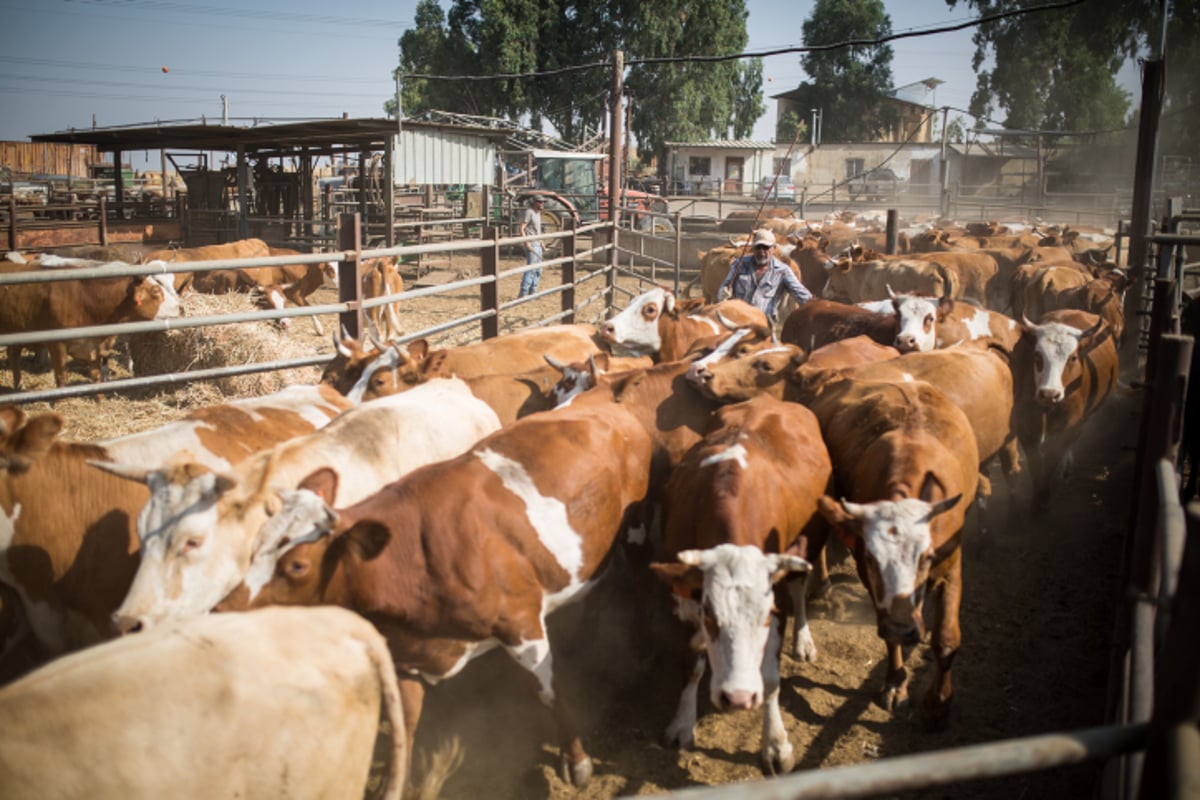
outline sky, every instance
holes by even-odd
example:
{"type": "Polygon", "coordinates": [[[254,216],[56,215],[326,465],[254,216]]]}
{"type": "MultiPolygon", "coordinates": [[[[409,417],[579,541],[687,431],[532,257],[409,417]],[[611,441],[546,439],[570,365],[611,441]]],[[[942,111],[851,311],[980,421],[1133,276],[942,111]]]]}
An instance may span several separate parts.
{"type": "MultiPolygon", "coordinates": [[[[116,126],[167,120],[221,120],[224,101],[231,124],[323,117],[383,117],[383,102],[395,93],[391,73],[398,61],[398,38],[411,25],[417,0],[341,0],[336,3],[293,0],[0,0],[0,18],[5,19],[5,52],[0,58],[0,140],[26,140],[30,135],[76,128],[116,126]]],[[[932,77],[943,81],[928,103],[966,109],[975,86],[969,30],[895,41],[892,68],[895,87],[932,77]]],[[[801,24],[811,14],[813,0],[747,0],[749,52],[801,46],[801,24]]],[[[943,0],[884,0],[895,32],[961,23],[974,16],[963,6],[951,11],[943,0]]],[[[763,90],[768,111],[756,124],[753,139],[773,139],[776,106],[769,96],[793,89],[806,78],[797,53],[765,58],[763,90]]],[[[1136,89],[1132,68],[1122,72],[1127,89],[1136,89]]]]}

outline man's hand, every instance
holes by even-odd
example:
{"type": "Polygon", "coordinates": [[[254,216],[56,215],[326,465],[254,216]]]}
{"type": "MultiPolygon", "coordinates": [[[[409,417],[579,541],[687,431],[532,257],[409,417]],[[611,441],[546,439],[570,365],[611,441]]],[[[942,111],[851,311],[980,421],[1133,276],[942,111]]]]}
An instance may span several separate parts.
{"type": "Polygon", "coordinates": [[[731,298],[732,294],[730,287],[724,286],[719,288],[716,299],[718,302],[726,300],[731,298]]]}

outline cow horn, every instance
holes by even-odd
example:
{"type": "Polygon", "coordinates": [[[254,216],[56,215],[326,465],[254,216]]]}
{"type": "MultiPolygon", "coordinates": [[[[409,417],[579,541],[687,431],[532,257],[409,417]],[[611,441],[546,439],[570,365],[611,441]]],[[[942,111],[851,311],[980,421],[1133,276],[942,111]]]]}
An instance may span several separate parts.
{"type": "Polygon", "coordinates": [[[861,518],[866,512],[866,506],[861,504],[854,503],[843,498],[841,500],[841,504],[846,513],[852,516],[861,518]]]}
{"type": "Polygon", "coordinates": [[[898,295],[894,291],[890,285],[890,283],[886,284],[886,288],[889,298],[893,299],[897,299],[898,295]]]}
{"type": "Polygon", "coordinates": [[[551,355],[548,354],[544,355],[544,359],[549,366],[561,372],[565,372],[568,367],[568,365],[551,355]]]}
{"type": "MultiPolygon", "coordinates": [[[[332,333],[331,337],[336,351],[344,357],[349,358],[353,357],[353,352],[346,346],[336,333],[332,333]]],[[[343,327],[343,333],[345,332],[343,327]]]]}
{"type": "Polygon", "coordinates": [[[387,344],[380,339],[377,331],[373,323],[368,319],[366,326],[368,339],[369,339],[376,349],[382,352],[387,349],[387,344]]]}
{"type": "Polygon", "coordinates": [[[1022,325],[1027,328],[1032,329],[1037,329],[1037,325],[1029,320],[1026,315],[1022,311],[1021,319],[1022,325]]]}
{"type": "Polygon", "coordinates": [[[718,321],[722,324],[722,326],[731,331],[737,330],[740,327],[726,317],[718,310],[715,311],[718,321]]]}
{"type": "Polygon", "coordinates": [[[149,478],[153,471],[142,467],[114,462],[90,459],[86,462],[91,466],[118,477],[147,485],[149,484],[149,478]]]}

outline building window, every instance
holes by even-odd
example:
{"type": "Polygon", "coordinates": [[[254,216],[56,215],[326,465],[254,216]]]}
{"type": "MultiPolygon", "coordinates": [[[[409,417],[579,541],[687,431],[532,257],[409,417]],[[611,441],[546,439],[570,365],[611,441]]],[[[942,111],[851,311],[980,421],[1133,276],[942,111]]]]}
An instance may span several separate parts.
{"type": "Polygon", "coordinates": [[[691,156],[689,159],[689,167],[688,171],[689,175],[698,176],[709,176],[711,173],[711,157],[705,157],[691,156]]]}
{"type": "Polygon", "coordinates": [[[787,158],[773,157],[773,170],[772,175],[778,175],[789,178],[791,174],[791,159],[787,158]]]}
{"type": "Polygon", "coordinates": [[[863,173],[864,169],[864,159],[860,158],[849,158],[845,160],[846,168],[846,178],[853,178],[863,173]]]}

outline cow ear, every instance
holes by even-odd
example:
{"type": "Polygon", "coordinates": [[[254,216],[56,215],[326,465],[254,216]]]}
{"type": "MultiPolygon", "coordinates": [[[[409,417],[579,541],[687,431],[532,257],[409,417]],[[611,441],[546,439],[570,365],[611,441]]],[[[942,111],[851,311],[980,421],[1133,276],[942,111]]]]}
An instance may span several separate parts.
{"type": "Polygon", "coordinates": [[[812,564],[799,555],[785,552],[784,554],[773,554],[768,557],[768,562],[771,573],[771,583],[775,584],[789,575],[798,572],[808,573],[812,571],[812,564]]]}
{"type": "Polygon", "coordinates": [[[46,453],[50,448],[54,440],[62,430],[65,424],[64,419],[56,413],[44,413],[36,416],[28,420],[24,427],[17,432],[11,449],[27,458],[37,458],[46,453]]]}
{"type": "Polygon", "coordinates": [[[854,521],[854,516],[847,513],[841,504],[828,495],[825,495],[818,499],[818,508],[820,513],[831,526],[840,527],[845,526],[854,521]]]}
{"type": "Polygon", "coordinates": [[[14,434],[20,428],[26,417],[25,413],[16,406],[12,405],[0,406],[0,438],[6,439],[14,434]]]}
{"type": "Polygon", "coordinates": [[[390,540],[390,532],[386,525],[374,520],[364,520],[355,524],[339,536],[339,540],[343,541],[348,553],[363,561],[370,561],[379,556],[390,540]]]}
{"type": "Polygon", "coordinates": [[[417,361],[424,359],[429,354],[429,344],[428,340],[424,338],[420,338],[408,343],[407,348],[407,353],[412,360],[417,361]]]}
{"type": "Polygon", "coordinates": [[[675,297],[673,293],[669,291],[664,292],[663,309],[663,313],[671,313],[675,308],[675,297]]]}
{"type": "Polygon", "coordinates": [[[656,562],[649,565],[651,570],[662,582],[684,594],[688,594],[693,590],[703,588],[703,571],[691,565],[674,562],[656,562]]]}
{"type": "Polygon", "coordinates": [[[450,373],[446,369],[446,364],[448,355],[446,350],[438,350],[427,356],[422,360],[421,373],[427,377],[449,377],[450,373]]]}
{"type": "Polygon", "coordinates": [[[950,315],[954,307],[954,298],[944,297],[938,300],[937,313],[939,321],[944,319],[950,315]]]}
{"type": "Polygon", "coordinates": [[[337,472],[330,467],[326,466],[313,471],[298,484],[297,488],[309,490],[318,496],[328,505],[335,505],[339,479],[337,472]]]}

